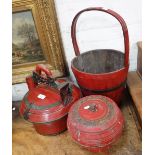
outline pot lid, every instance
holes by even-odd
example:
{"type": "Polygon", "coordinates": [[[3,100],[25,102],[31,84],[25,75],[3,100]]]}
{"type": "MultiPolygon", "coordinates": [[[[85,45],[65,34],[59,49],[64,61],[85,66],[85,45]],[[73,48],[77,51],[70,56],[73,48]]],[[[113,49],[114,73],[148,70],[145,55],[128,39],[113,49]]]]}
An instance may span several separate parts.
{"type": "Polygon", "coordinates": [[[40,85],[35,88],[30,90],[24,97],[23,101],[21,102],[20,111],[21,115],[27,120],[31,122],[33,122],[40,123],[53,121],[62,117],[68,113],[69,108],[70,104],[68,104],[72,102],[72,97],[71,95],[69,96],[70,100],[67,100],[66,104],[64,103],[65,99],[63,99],[61,93],[63,91],[60,91],[54,88],[48,86],[42,85],[40,85]]]}
{"type": "Polygon", "coordinates": [[[86,132],[102,132],[106,130],[114,128],[118,123],[122,123],[122,117],[123,119],[121,112],[114,101],[107,97],[99,95],[92,95],[82,98],[75,103],[71,108],[68,118],[68,122],[70,122],[69,127],[77,128],[78,130],[86,132]]]}
{"type": "Polygon", "coordinates": [[[36,110],[46,110],[51,108],[55,108],[55,106],[58,110],[59,109],[62,101],[61,102],[61,98],[59,92],[55,89],[51,88],[47,86],[39,86],[31,90],[25,95],[23,101],[24,99],[25,105],[29,107],[30,105],[32,110],[33,109],[36,113],[36,110]]]}

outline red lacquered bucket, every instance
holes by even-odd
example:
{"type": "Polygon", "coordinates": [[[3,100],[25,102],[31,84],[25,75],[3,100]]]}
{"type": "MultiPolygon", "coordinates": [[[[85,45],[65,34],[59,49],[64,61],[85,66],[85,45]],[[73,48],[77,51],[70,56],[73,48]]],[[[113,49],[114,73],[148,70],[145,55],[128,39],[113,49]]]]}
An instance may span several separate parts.
{"type": "Polygon", "coordinates": [[[20,108],[19,110],[22,117],[26,120],[33,123],[35,129],[39,134],[46,135],[54,135],[58,134],[67,129],[67,120],[68,112],[72,104],[81,97],[81,93],[78,87],[77,87],[71,83],[64,79],[56,79],[52,78],[52,73],[45,66],[41,65],[37,65],[36,68],[37,69],[33,72],[33,76],[26,77],[26,81],[28,85],[29,89],[22,102],[21,103],[20,108]],[[44,76],[41,74],[45,72],[44,76]]]}
{"type": "Polygon", "coordinates": [[[121,100],[126,83],[127,76],[129,65],[129,43],[128,30],[126,24],[124,20],[120,15],[113,11],[109,9],[107,10],[103,8],[99,7],[94,7],[92,8],[88,8],[81,11],[77,13],[73,20],[71,28],[71,33],[72,41],[75,53],[77,57],[74,58],[71,63],[71,67],[77,81],[81,89],[84,96],[95,94],[99,94],[110,97],[112,99],[118,104],[121,100]],[[83,12],[87,12],[90,11],[98,11],[107,13],[111,15],[118,20],[121,25],[124,37],[124,41],[125,53],[123,53],[120,51],[112,49],[99,49],[88,51],[84,53],[80,54],[80,51],[77,43],[76,36],[76,24],[79,17],[83,12]]]}
{"type": "Polygon", "coordinates": [[[91,95],[80,99],[74,103],[69,112],[67,123],[69,133],[70,133],[74,141],[83,147],[91,151],[96,152],[108,151],[111,145],[119,139],[122,133],[124,123],[124,119],[122,114],[120,110],[115,102],[109,98],[101,95],[91,95]]]}

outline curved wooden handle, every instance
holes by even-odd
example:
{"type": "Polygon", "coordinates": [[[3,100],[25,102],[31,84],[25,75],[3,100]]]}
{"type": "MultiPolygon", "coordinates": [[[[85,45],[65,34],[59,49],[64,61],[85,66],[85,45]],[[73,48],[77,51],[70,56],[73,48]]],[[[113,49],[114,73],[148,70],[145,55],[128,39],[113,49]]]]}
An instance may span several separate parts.
{"type": "Polygon", "coordinates": [[[52,77],[52,73],[51,72],[45,65],[41,64],[37,64],[36,67],[36,69],[35,69],[38,74],[41,75],[41,72],[43,72],[47,75],[45,76],[52,77]]]}
{"type": "Polygon", "coordinates": [[[83,12],[92,11],[100,11],[105,12],[111,15],[117,19],[121,25],[124,37],[125,54],[124,65],[126,67],[128,67],[129,63],[129,39],[127,26],[124,20],[120,15],[113,11],[109,9],[105,9],[101,7],[93,7],[89,8],[82,10],[81,11],[77,13],[72,22],[71,31],[71,36],[74,49],[76,56],[80,55],[80,51],[77,43],[76,34],[76,27],[77,21],[79,17],[83,12]]]}

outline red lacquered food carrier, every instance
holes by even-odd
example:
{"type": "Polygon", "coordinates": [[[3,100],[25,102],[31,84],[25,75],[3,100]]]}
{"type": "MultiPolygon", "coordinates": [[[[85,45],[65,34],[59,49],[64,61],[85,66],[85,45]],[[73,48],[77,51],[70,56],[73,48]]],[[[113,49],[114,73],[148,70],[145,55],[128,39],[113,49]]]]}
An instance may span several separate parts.
{"type": "Polygon", "coordinates": [[[29,90],[22,100],[20,107],[20,113],[23,118],[28,121],[33,123],[35,130],[40,134],[45,135],[49,135],[61,133],[63,131],[67,128],[67,118],[68,112],[71,106],[75,101],[81,97],[81,93],[78,87],[77,87],[71,83],[64,79],[59,79],[55,80],[52,76],[52,73],[43,65],[37,65],[35,71],[33,71],[33,75],[26,78],[26,80],[29,90]]]}
{"type": "Polygon", "coordinates": [[[69,133],[70,133],[74,141],[82,146],[87,149],[94,152],[108,151],[111,145],[121,136],[123,128],[124,120],[123,116],[120,110],[114,101],[107,97],[100,95],[92,95],[80,99],[74,103],[69,112],[67,123],[69,133]]]}
{"type": "Polygon", "coordinates": [[[76,57],[72,60],[71,65],[72,70],[84,96],[92,95],[96,95],[101,94],[99,95],[107,96],[114,100],[117,104],[119,104],[122,98],[124,89],[126,84],[126,80],[129,66],[129,42],[128,31],[127,26],[123,18],[117,13],[112,10],[108,9],[105,9],[101,7],[93,7],[91,8],[83,9],[76,14],[73,20],[71,28],[71,33],[72,41],[76,57]],[[120,24],[122,28],[124,39],[124,53],[120,51],[113,49],[113,45],[112,44],[110,49],[98,49],[98,48],[90,50],[81,54],[81,51],[78,45],[78,43],[76,37],[76,27],[78,19],[80,15],[86,12],[90,12],[91,11],[97,11],[106,13],[114,17],[120,24]]]}

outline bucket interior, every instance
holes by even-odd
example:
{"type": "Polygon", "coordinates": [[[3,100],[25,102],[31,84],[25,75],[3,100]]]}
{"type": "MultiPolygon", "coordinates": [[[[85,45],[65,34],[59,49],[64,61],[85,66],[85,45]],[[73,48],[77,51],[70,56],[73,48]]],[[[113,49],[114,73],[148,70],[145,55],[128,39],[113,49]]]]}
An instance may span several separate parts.
{"type": "Polygon", "coordinates": [[[106,49],[102,49],[100,50],[94,50],[83,53],[79,56],[74,58],[72,62],[72,65],[80,71],[88,73],[97,74],[112,72],[120,69],[124,67],[124,53],[121,52],[116,50],[106,49]]]}

